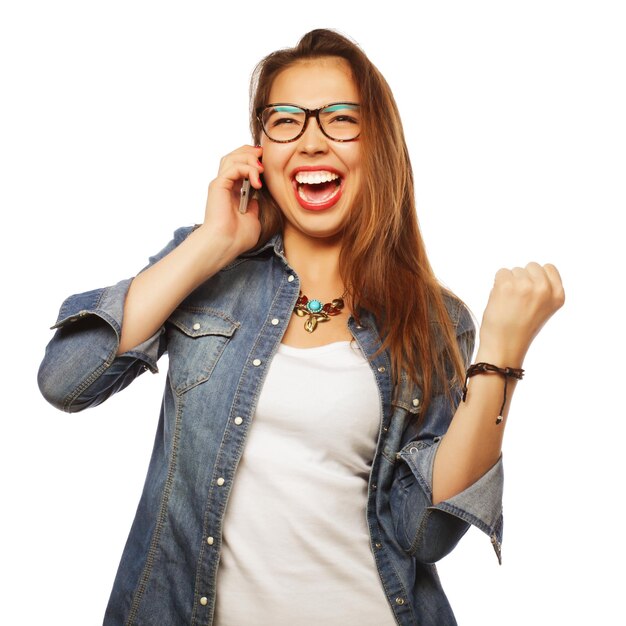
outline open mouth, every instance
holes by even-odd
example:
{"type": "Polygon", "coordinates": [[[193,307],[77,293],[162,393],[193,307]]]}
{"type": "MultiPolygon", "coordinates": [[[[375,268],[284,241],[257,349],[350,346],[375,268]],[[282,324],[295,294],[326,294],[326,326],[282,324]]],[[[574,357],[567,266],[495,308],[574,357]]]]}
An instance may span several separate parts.
{"type": "Polygon", "coordinates": [[[296,197],[301,206],[308,209],[317,210],[328,208],[336,203],[341,195],[342,183],[342,178],[338,173],[325,170],[319,170],[315,171],[298,171],[294,178],[294,186],[296,193],[296,197]]]}

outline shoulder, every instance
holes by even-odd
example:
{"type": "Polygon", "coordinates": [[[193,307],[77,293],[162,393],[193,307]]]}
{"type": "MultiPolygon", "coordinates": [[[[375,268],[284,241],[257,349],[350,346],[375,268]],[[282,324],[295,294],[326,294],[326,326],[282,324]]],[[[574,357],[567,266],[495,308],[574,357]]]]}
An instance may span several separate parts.
{"type": "Polygon", "coordinates": [[[144,270],[157,262],[181,244],[199,225],[189,226],[180,227],[174,231],[173,235],[168,243],[158,252],[149,257],[149,262],[147,266],[143,268],[144,270]]]}
{"type": "Polygon", "coordinates": [[[451,323],[456,332],[457,336],[467,332],[475,332],[476,326],[474,317],[465,303],[453,293],[446,289],[442,289],[442,295],[443,301],[445,306],[451,323]]]}

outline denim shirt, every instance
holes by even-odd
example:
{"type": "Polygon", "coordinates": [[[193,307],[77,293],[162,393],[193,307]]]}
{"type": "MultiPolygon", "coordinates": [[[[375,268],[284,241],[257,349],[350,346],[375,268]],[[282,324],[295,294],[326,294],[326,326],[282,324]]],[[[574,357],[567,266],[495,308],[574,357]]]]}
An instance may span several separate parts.
{"type": "MultiPolygon", "coordinates": [[[[267,369],[287,327],[299,292],[301,282],[284,257],[279,235],[260,248],[238,258],[188,295],[157,333],[137,347],[117,357],[125,296],[131,281],[69,297],[62,306],[39,373],[39,386],[46,399],[62,411],[75,412],[101,403],[146,370],[157,372],[157,359],[167,350],[169,367],[156,438],[140,503],[123,553],[104,619],[104,625],[212,625],[225,509],[267,369]]],[[[434,456],[455,410],[446,395],[434,395],[425,414],[421,410],[422,392],[403,374],[400,384],[393,386],[389,352],[377,353],[381,341],[373,317],[365,313],[358,326],[352,317],[348,322],[350,332],[370,362],[379,392],[382,417],[368,484],[366,514],[371,549],[385,595],[398,625],[444,626],[457,624],[438,578],[434,563],[451,551],[471,524],[488,534],[499,558],[502,535],[502,465],[500,460],[472,486],[448,500],[432,506],[432,472],[434,456]]],[[[469,313],[460,302],[450,299],[447,305],[463,355],[471,359],[475,330],[469,313]]],[[[154,263],[183,241],[192,228],[177,229],[173,241],[149,262],[154,263]]]]}

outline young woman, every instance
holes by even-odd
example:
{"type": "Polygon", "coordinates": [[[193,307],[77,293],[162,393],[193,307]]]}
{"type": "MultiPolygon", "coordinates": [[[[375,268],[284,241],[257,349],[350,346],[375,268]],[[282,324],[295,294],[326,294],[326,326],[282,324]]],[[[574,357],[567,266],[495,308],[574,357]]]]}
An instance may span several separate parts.
{"type": "Polygon", "coordinates": [[[319,30],[306,34],[296,48],[274,52],[259,64],[252,80],[251,125],[255,146],[243,146],[224,157],[209,190],[203,225],[178,230],[170,244],[136,278],[65,300],[38,379],[44,397],[64,411],[77,411],[102,402],[146,370],[156,371],[157,358],[168,351],[169,373],[154,448],[143,493],[106,611],[105,624],[180,624],[238,626],[331,624],[443,626],[456,623],[433,564],[450,551],[472,523],[488,534],[499,557],[502,528],[500,449],[509,405],[527,348],[544,323],[564,302],[563,289],[555,267],[535,265],[499,271],[483,317],[476,363],[465,373],[474,349],[474,326],[462,302],[439,286],[429,265],[416,220],[412,172],[396,105],[383,77],[354,43],[331,31],[319,30]],[[241,188],[246,179],[256,191],[245,212],[240,211],[241,188]]]}

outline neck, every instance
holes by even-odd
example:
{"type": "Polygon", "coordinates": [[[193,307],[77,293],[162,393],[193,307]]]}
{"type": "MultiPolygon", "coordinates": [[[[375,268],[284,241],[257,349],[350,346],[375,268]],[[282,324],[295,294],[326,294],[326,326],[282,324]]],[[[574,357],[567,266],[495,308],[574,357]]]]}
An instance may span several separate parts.
{"type": "Polygon", "coordinates": [[[286,228],[283,236],[284,240],[285,255],[289,263],[300,277],[302,292],[311,298],[316,298],[329,301],[342,295],[344,291],[344,285],[339,272],[339,256],[341,249],[341,240],[337,238],[330,239],[305,237],[286,228]]]}

